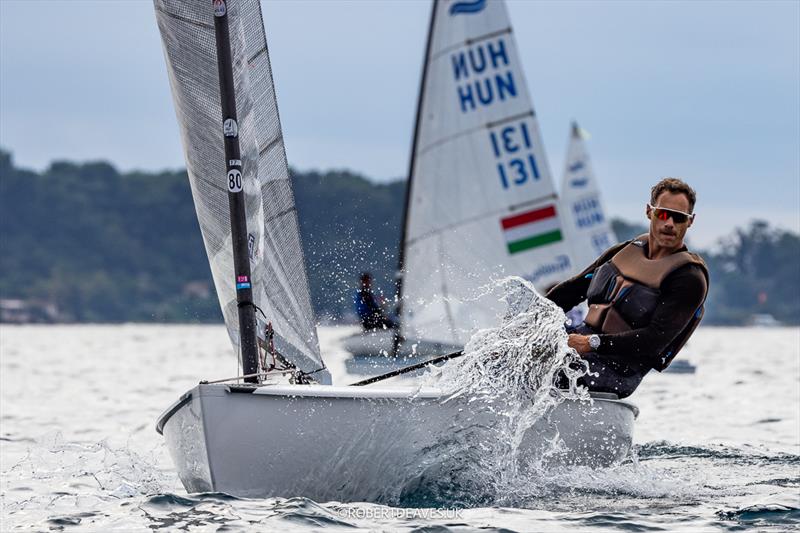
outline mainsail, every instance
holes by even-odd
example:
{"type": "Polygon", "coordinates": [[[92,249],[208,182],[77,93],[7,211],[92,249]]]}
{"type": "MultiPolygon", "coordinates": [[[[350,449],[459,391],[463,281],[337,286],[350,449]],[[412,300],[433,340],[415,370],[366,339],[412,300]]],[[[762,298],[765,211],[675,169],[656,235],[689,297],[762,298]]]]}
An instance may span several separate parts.
{"type": "Polygon", "coordinates": [[[539,128],[520,63],[505,4],[501,1],[471,0],[442,0],[434,3],[412,152],[402,254],[401,317],[403,336],[463,345],[474,328],[493,324],[502,305],[490,298],[474,299],[492,278],[510,275],[525,277],[541,289],[566,277],[573,268],[562,230],[561,215],[539,128]]]}
{"type": "Polygon", "coordinates": [[[329,381],[329,375],[321,358],[299,234],[298,223],[288,169],[259,0],[229,0],[225,2],[206,0],[154,0],[174,102],[182,137],[188,173],[197,214],[225,322],[234,347],[239,347],[236,283],[251,283],[254,303],[260,308],[258,331],[263,338],[267,322],[273,326],[275,350],[299,369],[321,381],[329,381]],[[251,280],[235,280],[224,146],[224,136],[238,136],[241,149],[241,182],[233,184],[244,191],[251,280]],[[238,122],[223,125],[214,23],[215,10],[228,16],[238,122]]]}
{"type": "Polygon", "coordinates": [[[572,123],[566,163],[561,190],[561,204],[565,219],[566,236],[571,248],[571,254],[576,272],[591,264],[599,255],[617,242],[616,238],[604,213],[599,190],[591,165],[584,139],[585,135],[576,123],[572,123]]]}

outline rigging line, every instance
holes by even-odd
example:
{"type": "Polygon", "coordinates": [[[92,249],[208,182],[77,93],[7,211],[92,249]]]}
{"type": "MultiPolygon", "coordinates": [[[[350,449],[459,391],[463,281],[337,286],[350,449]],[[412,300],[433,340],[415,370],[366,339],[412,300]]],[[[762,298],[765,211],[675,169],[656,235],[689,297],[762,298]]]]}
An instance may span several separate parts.
{"type": "Polygon", "coordinates": [[[503,214],[507,211],[515,211],[521,208],[548,200],[557,198],[557,195],[554,193],[549,195],[537,198],[486,213],[474,216],[460,221],[425,233],[413,238],[406,240],[409,246],[419,241],[427,239],[465,225],[487,218],[495,217],[503,214]]]}
{"type": "MultiPolygon", "coordinates": [[[[236,356],[237,364],[237,375],[241,375],[242,371],[241,364],[241,342],[237,343],[237,358],[236,356]]],[[[234,378],[238,381],[239,378],[234,378]]]]}
{"type": "MultiPolygon", "coordinates": [[[[309,348],[309,345],[305,344],[301,336],[301,343],[296,343],[288,339],[288,337],[275,330],[274,333],[275,337],[290,347],[304,359],[314,363],[318,363],[313,358],[308,356],[303,350],[303,348],[309,348]]],[[[289,316],[286,310],[279,306],[272,310],[275,318],[280,318],[284,324],[293,324],[293,317],[289,316]]],[[[285,362],[293,367],[297,368],[297,365],[293,363],[282,354],[276,351],[285,362]]],[[[252,305],[263,315],[266,321],[266,316],[262,310],[254,303],[244,303],[236,305],[252,305]]],[[[269,285],[264,281],[258,285],[264,286],[269,285]]],[[[254,284],[255,282],[257,278],[254,278],[254,284]]]]}
{"type": "Polygon", "coordinates": [[[210,384],[221,383],[229,381],[237,380],[238,381],[244,378],[260,376],[267,377],[271,374],[286,374],[294,372],[293,370],[276,370],[278,369],[267,372],[256,373],[244,375],[239,375],[232,377],[214,380],[204,380],[200,381],[200,384],[210,384]]]}
{"type": "Polygon", "coordinates": [[[318,372],[319,372],[323,371],[328,369],[327,368],[323,363],[323,366],[315,370],[307,372],[297,369],[296,372],[302,375],[306,376],[310,376],[318,372]]]}
{"type": "Polygon", "coordinates": [[[530,110],[480,125],[473,128],[460,131],[447,137],[442,138],[435,141],[420,150],[420,153],[423,154],[432,149],[456,139],[484,129],[489,129],[497,127],[510,122],[528,117],[535,117],[535,111],[531,108],[530,110]]]}
{"type": "Polygon", "coordinates": [[[156,6],[155,9],[170,18],[183,22],[196,26],[210,30],[214,30],[213,24],[209,24],[198,21],[192,20],[188,18],[169,12],[160,7],[156,6]]]}
{"type": "Polygon", "coordinates": [[[431,59],[436,59],[452,51],[465,46],[469,46],[478,42],[486,40],[506,34],[512,34],[512,29],[509,25],[509,27],[482,35],[474,38],[469,38],[462,42],[460,42],[442,49],[431,56],[431,59]]]}

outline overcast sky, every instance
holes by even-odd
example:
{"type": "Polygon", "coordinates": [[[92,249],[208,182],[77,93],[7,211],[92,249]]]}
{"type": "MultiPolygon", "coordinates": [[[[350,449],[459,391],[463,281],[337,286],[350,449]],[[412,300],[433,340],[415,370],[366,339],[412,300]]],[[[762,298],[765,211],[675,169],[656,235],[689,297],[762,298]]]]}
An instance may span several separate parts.
{"type": "MultiPolygon", "coordinates": [[[[800,2],[694,1],[637,2],[509,1],[510,15],[553,173],[560,181],[570,121],[574,118],[593,135],[588,145],[609,214],[644,221],[643,209],[651,183],[665,175],[682,176],[698,190],[698,220],[692,231],[696,244],[705,245],[756,216],[800,232],[800,2]]],[[[110,161],[122,170],[177,168],[185,166],[151,1],[34,1],[0,0],[0,146],[13,152],[17,165],[43,170],[54,159],[110,161]]],[[[430,5],[428,1],[268,1],[262,2],[289,162],[300,169],[349,168],[377,180],[405,177],[430,5]]]]}

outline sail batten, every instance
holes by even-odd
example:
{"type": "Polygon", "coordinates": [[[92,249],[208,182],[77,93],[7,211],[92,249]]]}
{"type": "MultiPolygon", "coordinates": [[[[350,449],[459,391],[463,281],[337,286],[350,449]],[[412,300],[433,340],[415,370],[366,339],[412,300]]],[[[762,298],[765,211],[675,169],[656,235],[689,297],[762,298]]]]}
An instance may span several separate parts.
{"type": "Polygon", "coordinates": [[[420,148],[420,155],[449,142],[456,140],[461,137],[469,135],[478,131],[492,129],[513,121],[536,116],[532,108],[530,111],[507,117],[501,119],[484,125],[480,125],[472,129],[459,132],[449,137],[436,140],[425,146],[420,148]]]}
{"type": "Polygon", "coordinates": [[[510,26],[504,29],[499,30],[483,35],[466,39],[464,41],[454,44],[435,53],[432,57],[434,59],[438,58],[446,54],[458,49],[463,46],[468,46],[506,34],[511,34],[514,32],[510,26]]]}
{"type": "Polygon", "coordinates": [[[275,349],[301,371],[326,382],[330,379],[320,354],[299,232],[297,216],[282,136],[266,38],[258,0],[197,1],[193,0],[154,0],[176,112],[180,128],[192,193],[215,285],[228,332],[236,350],[239,344],[237,290],[246,285],[252,287],[253,301],[258,310],[258,334],[263,340],[267,321],[273,325],[275,349]],[[223,126],[214,24],[214,9],[224,10],[228,18],[237,122],[223,126]],[[250,279],[236,279],[233,262],[230,210],[227,197],[230,191],[244,194],[247,232],[246,236],[251,270],[250,279]],[[240,147],[241,180],[236,181],[227,171],[223,135],[237,136],[240,147]]]}

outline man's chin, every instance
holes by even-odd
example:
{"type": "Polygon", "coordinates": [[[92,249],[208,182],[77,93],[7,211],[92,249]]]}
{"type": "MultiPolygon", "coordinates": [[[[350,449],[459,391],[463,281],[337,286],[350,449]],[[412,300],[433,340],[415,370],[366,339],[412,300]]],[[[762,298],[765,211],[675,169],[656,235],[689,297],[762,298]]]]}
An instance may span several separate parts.
{"type": "Polygon", "coordinates": [[[677,235],[665,234],[658,234],[658,239],[662,245],[674,245],[677,241],[677,235]]]}

